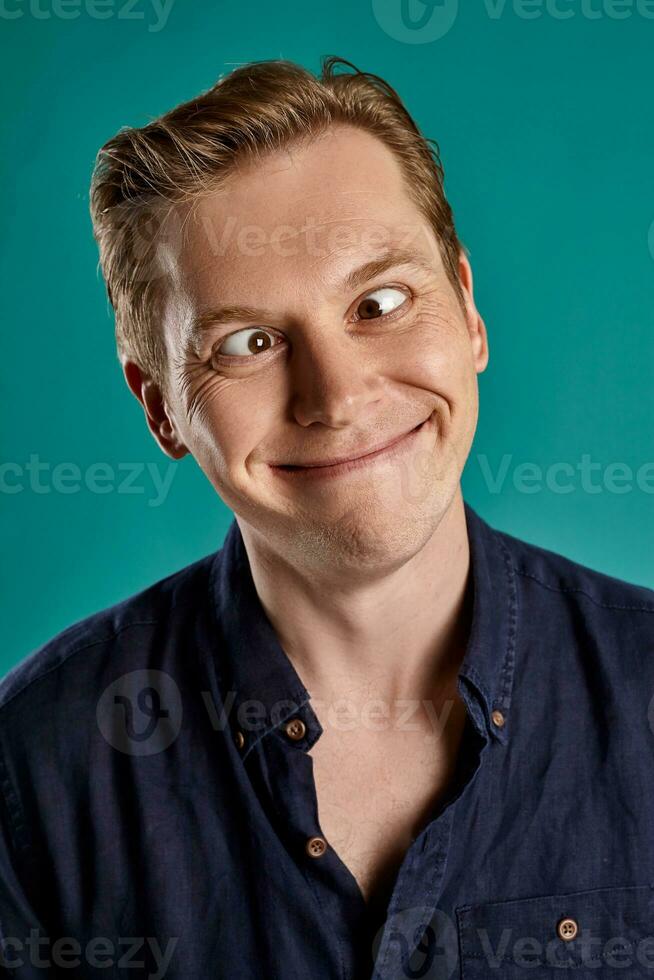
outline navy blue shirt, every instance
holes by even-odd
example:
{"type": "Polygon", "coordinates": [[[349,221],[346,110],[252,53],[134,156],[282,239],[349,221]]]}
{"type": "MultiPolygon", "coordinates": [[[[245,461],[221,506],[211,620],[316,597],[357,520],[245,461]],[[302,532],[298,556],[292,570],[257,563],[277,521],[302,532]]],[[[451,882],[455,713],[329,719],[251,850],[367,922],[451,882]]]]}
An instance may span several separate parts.
{"type": "Polygon", "coordinates": [[[222,548],[145,590],[64,630],[14,668],[0,686],[0,973],[25,980],[36,977],[167,977],[176,980],[353,980],[420,977],[474,980],[560,977],[572,965],[575,977],[654,977],[654,592],[600,573],[492,528],[465,504],[471,555],[472,627],[457,685],[468,715],[455,776],[406,852],[383,914],[372,915],[350,870],[322,833],[309,751],[323,731],[306,688],[281,647],[256,594],[240,530],[233,521],[222,548]]]}

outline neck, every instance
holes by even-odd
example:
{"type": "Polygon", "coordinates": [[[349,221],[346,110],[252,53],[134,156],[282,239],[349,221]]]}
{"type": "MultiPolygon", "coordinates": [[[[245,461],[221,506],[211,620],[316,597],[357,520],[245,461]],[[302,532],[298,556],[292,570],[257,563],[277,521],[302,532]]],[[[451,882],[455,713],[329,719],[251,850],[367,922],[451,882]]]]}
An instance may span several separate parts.
{"type": "Polygon", "coordinates": [[[313,572],[309,576],[269,550],[247,524],[240,524],[257,594],[281,644],[311,695],[330,700],[348,698],[357,701],[374,697],[388,702],[400,699],[433,699],[437,693],[453,689],[457,671],[465,653],[471,614],[470,557],[463,499],[459,490],[427,543],[402,565],[368,583],[345,581],[342,574],[325,569],[319,581],[313,572]]]}

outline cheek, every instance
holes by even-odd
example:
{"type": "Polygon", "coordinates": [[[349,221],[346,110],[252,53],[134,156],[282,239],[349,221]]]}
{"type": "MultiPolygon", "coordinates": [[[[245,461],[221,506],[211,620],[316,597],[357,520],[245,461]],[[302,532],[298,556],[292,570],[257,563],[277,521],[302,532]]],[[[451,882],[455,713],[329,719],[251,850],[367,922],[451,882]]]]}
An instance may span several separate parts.
{"type": "Polygon", "coordinates": [[[410,334],[406,335],[388,351],[388,362],[391,377],[416,387],[439,394],[452,405],[469,396],[470,376],[474,374],[470,344],[467,338],[467,334],[458,322],[437,318],[426,318],[415,324],[410,334]]]}
{"type": "Polygon", "coordinates": [[[205,453],[211,457],[212,467],[222,479],[232,482],[244,476],[244,469],[247,459],[269,435],[276,409],[270,387],[258,379],[248,378],[221,382],[205,405],[201,421],[195,428],[200,429],[199,436],[205,453]]]}

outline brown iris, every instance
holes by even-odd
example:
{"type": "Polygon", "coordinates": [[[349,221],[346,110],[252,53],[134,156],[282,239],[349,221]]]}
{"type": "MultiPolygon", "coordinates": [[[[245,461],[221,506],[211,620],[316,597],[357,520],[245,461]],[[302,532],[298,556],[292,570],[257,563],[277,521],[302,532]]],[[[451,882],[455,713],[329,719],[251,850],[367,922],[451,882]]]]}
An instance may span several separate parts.
{"type": "Polygon", "coordinates": [[[253,353],[258,353],[269,348],[272,345],[270,336],[266,333],[262,331],[258,331],[249,337],[247,343],[249,350],[253,353]]]}
{"type": "Polygon", "coordinates": [[[381,304],[376,300],[370,298],[366,298],[358,306],[357,311],[362,319],[379,317],[378,316],[382,313],[381,304]]]}

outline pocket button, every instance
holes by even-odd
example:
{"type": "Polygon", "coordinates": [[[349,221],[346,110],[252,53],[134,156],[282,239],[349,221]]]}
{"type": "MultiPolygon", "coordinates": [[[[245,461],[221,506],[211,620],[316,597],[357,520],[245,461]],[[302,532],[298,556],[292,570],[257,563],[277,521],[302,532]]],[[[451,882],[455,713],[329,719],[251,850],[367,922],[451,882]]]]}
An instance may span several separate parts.
{"type": "Polygon", "coordinates": [[[560,920],[557,926],[557,933],[562,940],[569,941],[575,938],[578,932],[578,924],[574,919],[567,917],[560,920]]]}

